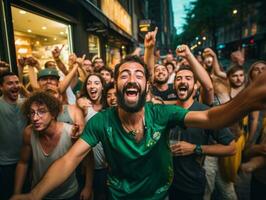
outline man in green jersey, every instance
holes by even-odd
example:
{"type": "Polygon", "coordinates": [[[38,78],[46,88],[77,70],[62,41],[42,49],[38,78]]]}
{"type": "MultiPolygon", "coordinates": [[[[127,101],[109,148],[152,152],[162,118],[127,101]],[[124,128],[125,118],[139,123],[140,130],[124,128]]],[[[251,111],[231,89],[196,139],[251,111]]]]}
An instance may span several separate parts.
{"type": "MultiPolygon", "coordinates": [[[[168,138],[169,129],[177,125],[181,126],[205,128],[212,129],[226,126],[252,110],[259,110],[265,108],[264,102],[266,101],[266,84],[266,72],[262,74],[252,85],[247,88],[230,102],[226,104],[203,111],[188,111],[180,107],[173,105],[157,105],[145,103],[145,98],[147,90],[148,71],[145,64],[139,59],[135,57],[129,57],[124,60],[115,67],[114,78],[116,86],[118,100],[118,106],[106,110],[95,115],[87,124],[81,137],[66,154],[52,165],[42,179],[29,194],[13,197],[12,200],[29,199],[39,200],[69,177],[69,176],[89,151],[100,141],[104,149],[109,168],[108,181],[109,195],[109,199],[146,200],[159,200],[164,199],[167,195],[167,190],[171,183],[173,174],[172,164],[168,138]]],[[[183,47],[179,47],[177,51],[184,51],[183,47]]],[[[147,37],[154,37],[150,33],[147,37]]]]}

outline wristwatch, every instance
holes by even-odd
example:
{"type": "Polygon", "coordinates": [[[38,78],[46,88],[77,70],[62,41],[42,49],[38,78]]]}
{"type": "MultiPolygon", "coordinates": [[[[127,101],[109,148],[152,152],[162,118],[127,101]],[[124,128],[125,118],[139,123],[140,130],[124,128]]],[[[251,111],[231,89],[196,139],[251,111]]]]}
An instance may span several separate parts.
{"type": "Polygon", "coordinates": [[[198,143],[194,149],[194,153],[199,156],[202,156],[203,154],[201,145],[198,145],[198,143]]]}

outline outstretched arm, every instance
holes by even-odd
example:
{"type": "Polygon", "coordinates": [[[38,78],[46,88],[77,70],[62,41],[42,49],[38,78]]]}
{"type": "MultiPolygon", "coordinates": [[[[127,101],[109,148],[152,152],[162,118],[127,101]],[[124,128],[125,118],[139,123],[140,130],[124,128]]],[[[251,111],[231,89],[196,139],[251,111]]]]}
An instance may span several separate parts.
{"type": "Polygon", "coordinates": [[[217,106],[205,111],[192,111],[187,114],[185,118],[185,124],[189,127],[196,127],[203,128],[216,129],[224,127],[227,127],[249,113],[254,110],[261,110],[265,109],[266,105],[266,71],[259,75],[257,79],[240,93],[233,99],[227,103],[219,106],[217,106]]]}
{"type": "Polygon", "coordinates": [[[33,189],[30,193],[30,194],[18,196],[14,196],[11,200],[20,200],[25,199],[39,200],[41,199],[47,194],[66,180],[75,169],[82,160],[91,149],[90,145],[87,144],[84,140],[80,139],[79,139],[63,157],[57,160],[51,165],[46,173],[42,179],[33,189]]]}
{"type": "Polygon", "coordinates": [[[31,145],[30,142],[31,134],[31,130],[28,125],[27,129],[26,127],[23,134],[23,145],[21,151],[20,159],[17,165],[16,170],[15,177],[14,194],[20,194],[22,190],[25,181],[26,173],[27,175],[28,166],[32,153],[31,145]]]}
{"type": "MultiPolygon", "coordinates": [[[[201,145],[202,151],[204,155],[217,156],[229,156],[234,155],[235,151],[235,141],[233,140],[230,144],[226,145],[221,144],[205,145],[201,145]]],[[[171,145],[171,150],[174,155],[179,156],[185,156],[190,155],[194,153],[194,149],[196,148],[196,144],[194,144],[184,141],[180,141],[175,144],[171,145]]]]}

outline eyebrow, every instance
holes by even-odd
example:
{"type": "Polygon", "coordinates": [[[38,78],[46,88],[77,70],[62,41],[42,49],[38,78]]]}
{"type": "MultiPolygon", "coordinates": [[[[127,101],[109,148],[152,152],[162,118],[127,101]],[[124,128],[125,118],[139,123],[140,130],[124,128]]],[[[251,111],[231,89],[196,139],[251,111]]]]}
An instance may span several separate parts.
{"type": "MultiPolygon", "coordinates": [[[[127,69],[123,69],[125,70],[120,71],[120,74],[124,72],[130,73],[131,71],[127,69]]],[[[136,70],[135,72],[142,72],[140,73],[144,74],[144,71],[140,70],[136,70]]]]}

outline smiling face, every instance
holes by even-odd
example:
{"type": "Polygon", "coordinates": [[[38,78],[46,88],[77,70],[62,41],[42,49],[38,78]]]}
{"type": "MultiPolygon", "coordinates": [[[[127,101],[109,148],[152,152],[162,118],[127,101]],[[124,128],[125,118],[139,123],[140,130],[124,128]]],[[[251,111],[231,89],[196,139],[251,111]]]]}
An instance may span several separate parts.
{"type": "Polygon", "coordinates": [[[104,79],[106,83],[107,84],[111,82],[112,81],[112,77],[111,72],[110,72],[107,70],[101,70],[100,73],[101,75],[104,79]]]}
{"type": "Polygon", "coordinates": [[[107,98],[106,96],[107,100],[107,104],[109,108],[110,107],[117,106],[117,102],[116,89],[114,88],[112,88],[108,90],[107,93],[107,98]]]}
{"type": "Polygon", "coordinates": [[[46,89],[50,87],[58,87],[59,83],[59,81],[57,77],[53,76],[47,76],[39,78],[38,82],[41,89],[46,89]]]}
{"type": "Polygon", "coordinates": [[[9,75],[4,77],[3,83],[4,84],[0,85],[0,88],[3,94],[4,98],[8,101],[12,103],[17,101],[19,93],[20,88],[19,84],[19,80],[17,76],[15,75],[9,75]]]}
{"type": "Polygon", "coordinates": [[[46,105],[45,104],[41,104],[34,102],[33,102],[30,107],[29,117],[34,130],[38,132],[41,132],[45,130],[49,127],[51,123],[55,118],[50,113],[46,105]]]}
{"type": "Polygon", "coordinates": [[[187,101],[193,94],[195,83],[194,76],[192,72],[193,71],[187,70],[181,70],[176,73],[175,84],[175,89],[179,100],[185,102],[183,101],[187,101]]]}
{"type": "Polygon", "coordinates": [[[93,103],[99,102],[101,99],[102,95],[103,85],[100,78],[99,77],[95,75],[90,75],[92,76],[89,76],[87,80],[87,84],[86,87],[89,98],[93,103]]]}
{"type": "Polygon", "coordinates": [[[154,82],[158,84],[163,84],[167,83],[169,77],[169,73],[167,69],[168,68],[162,65],[157,65],[156,67],[155,65],[154,74],[154,82]]]}
{"type": "Polygon", "coordinates": [[[117,82],[116,80],[117,98],[118,104],[121,108],[127,112],[136,112],[140,111],[143,107],[145,103],[146,96],[147,82],[145,75],[144,68],[140,63],[134,62],[126,62],[120,66],[118,73],[117,82]]]}

